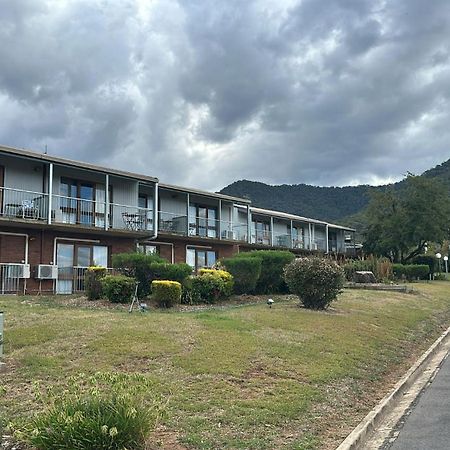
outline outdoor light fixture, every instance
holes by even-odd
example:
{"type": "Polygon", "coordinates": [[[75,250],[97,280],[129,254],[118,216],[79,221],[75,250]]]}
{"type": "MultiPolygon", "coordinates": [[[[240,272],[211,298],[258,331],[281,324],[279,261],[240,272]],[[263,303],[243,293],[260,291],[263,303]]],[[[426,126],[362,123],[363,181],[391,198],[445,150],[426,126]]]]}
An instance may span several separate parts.
{"type": "Polygon", "coordinates": [[[271,308],[273,303],[274,303],[274,300],[270,298],[267,300],[267,304],[269,305],[269,308],[271,308]]]}
{"type": "Polygon", "coordinates": [[[435,253],[437,254],[435,255],[438,260],[438,263],[439,273],[441,273],[441,260],[442,256],[441,253],[437,252],[439,253],[435,253]]]}
{"type": "Polygon", "coordinates": [[[443,259],[445,262],[445,270],[448,275],[448,259],[449,259],[447,255],[443,257],[443,259]]]}

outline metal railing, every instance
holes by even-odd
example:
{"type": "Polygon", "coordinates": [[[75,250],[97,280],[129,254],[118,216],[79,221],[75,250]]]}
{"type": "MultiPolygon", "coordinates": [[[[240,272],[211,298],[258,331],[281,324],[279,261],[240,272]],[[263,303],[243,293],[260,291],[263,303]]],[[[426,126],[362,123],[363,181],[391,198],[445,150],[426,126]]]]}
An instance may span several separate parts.
{"type": "Polygon", "coordinates": [[[0,190],[0,216],[8,218],[34,220],[43,220],[47,219],[48,211],[48,195],[43,193],[18,189],[1,187],[0,190]]]}
{"type": "MultiPolygon", "coordinates": [[[[83,266],[69,266],[67,267],[58,267],[58,277],[56,281],[56,293],[61,294],[72,294],[85,292],[86,285],[85,280],[86,272],[89,267],[83,266]]],[[[105,268],[108,274],[114,274],[116,269],[110,268],[105,268]]]]}
{"type": "Polygon", "coordinates": [[[23,269],[23,264],[2,263],[0,266],[0,294],[14,294],[22,292],[22,282],[21,284],[23,269]]]}
{"type": "Polygon", "coordinates": [[[187,216],[182,214],[162,211],[159,211],[158,227],[159,231],[172,234],[183,235],[187,235],[187,216]]]}
{"type": "Polygon", "coordinates": [[[251,236],[251,243],[257,244],[260,245],[268,245],[268,246],[272,245],[271,240],[271,232],[269,231],[257,231],[253,230],[251,236]]]}
{"type": "Polygon", "coordinates": [[[113,217],[109,221],[109,227],[115,229],[125,229],[135,231],[149,231],[153,230],[153,210],[151,209],[119,204],[115,203],[110,203],[110,218],[113,217]]]}
{"type": "Polygon", "coordinates": [[[291,235],[287,233],[274,233],[273,238],[274,239],[273,246],[276,247],[288,248],[292,248],[292,242],[291,235]]]}

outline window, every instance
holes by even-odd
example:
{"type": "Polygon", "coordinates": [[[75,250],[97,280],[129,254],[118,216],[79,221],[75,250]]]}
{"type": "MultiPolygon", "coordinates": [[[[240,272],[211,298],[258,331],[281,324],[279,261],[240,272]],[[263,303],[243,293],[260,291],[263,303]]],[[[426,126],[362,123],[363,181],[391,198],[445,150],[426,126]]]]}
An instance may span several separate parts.
{"type": "Polygon", "coordinates": [[[138,244],[138,251],[147,255],[154,254],[158,254],[159,252],[159,250],[157,246],[156,245],[142,244],[138,244]]]}
{"type": "Polygon", "coordinates": [[[145,194],[139,194],[138,201],[138,205],[140,217],[143,229],[148,230],[153,230],[153,198],[148,196],[145,194]]]}
{"type": "MultiPolygon", "coordinates": [[[[62,215],[62,223],[79,224],[100,227],[105,227],[105,204],[106,198],[105,185],[64,178],[61,178],[60,189],[60,208],[62,215]]],[[[112,191],[110,186],[110,202],[112,199],[112,191]]]]}
{"type": "Polygon", "coordinates": [[[261,221],[252,221],[253,235],[253,243],[261,244],[266,245],[270,245],[270,223],[261,221]]]}
{"type": "Polygon", "coordinates": [[[186,263],[188,264],[196,270],[203,268],[208,268],[212,267],[215,263],[217,258],[216,252],[212,250],[203,249],[197,248],[187,248],[186,259],[186,263]]]}
{"type": "Polygon", "coordinates": [[[189,209],[189,234],[192,235],[205,237],[216,238],[218,234],[217,229],[217,212],[216,208],[197,205],[190,204],[189,209]]]}

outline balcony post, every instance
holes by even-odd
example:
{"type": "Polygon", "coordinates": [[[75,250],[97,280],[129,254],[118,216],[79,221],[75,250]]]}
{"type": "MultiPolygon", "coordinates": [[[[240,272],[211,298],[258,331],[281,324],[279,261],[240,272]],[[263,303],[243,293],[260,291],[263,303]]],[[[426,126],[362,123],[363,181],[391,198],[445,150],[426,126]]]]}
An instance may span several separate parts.
{"type": "Polygon", "coordinates": [[[310,252],[312,249],[312,229],[310,221],[308,224],[308,231],[309,245],[308,245],[310,252]]]}
{"type": "Polygon", "coordinates": [[[247,242],[250,243],[251,243],[251,214],[250,207],[247,203],[247,242]]]}
{"type": "Polygon", "coordinates": [[[221,219],[222,201],[223,200],[219,199],[218,217],[218,226],[219,240],[222,239],[222,234],[221,219]]]}
{"type": "Polygon", "coordinates": [[[105,230],[109,230],[109,212],[110,208],[109,189],[109,174],[106,174],[105,177],[105,230]]]}
{"type": "Polygon", "coordinates": [[[270,245],[273,246],[274,246],[274,220],[272,215],[270,218],[270,245]]]}
{"type": "MultiPolygon", "coordinates": [[[[186,194],[187,203],[186,208],[186,236],[189,236],[189,228],[190,226],[189,222],[190,220],[189,216],[190,206],[190,195],[188,191],[186,194]]],[[[195,219],[195,222],[197,222],[197,218],[193,218],[195,219]]]]}
{"type": "Polygon", "coordinates": [[[48,184],[48,224],[50,225],[52,221],[52,205],[53,185],[53,163],[49,163],[48,184]]]}
{"type": "Polygon", "coordinates": [[[294,248],[293,237],[293,222],[294,221],[290,220],[290,248],[294,248]]]}
{"type": "Polygon", "coordinates": [[[155,182],[154,187],[153,211],[153,233],[156,238],[158,234],[158,228],[159,223],[158,222],[159,218],[158,213],[158,206],[159,198],[158,200],[159,192],[159,186],[158,182],[155,182]]]}

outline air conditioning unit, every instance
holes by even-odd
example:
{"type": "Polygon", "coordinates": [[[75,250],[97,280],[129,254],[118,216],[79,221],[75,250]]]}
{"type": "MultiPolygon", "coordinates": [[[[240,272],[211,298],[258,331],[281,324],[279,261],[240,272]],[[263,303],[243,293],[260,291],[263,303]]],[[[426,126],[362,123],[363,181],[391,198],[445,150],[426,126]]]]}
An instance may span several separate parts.
{"type": "Polygon", "coordinates": [[[58,266],[54,265],[46,265],[42,264],[37,266],[36,277],[38,279],[44,280],[49,279],[57,279],[58,275],[58,266]]]}
{"type": "Polygon", "coordinates": [[[30,265],[28,264],[9,264],[7,265],[7,269],[6,276],[9,278],[19,278],[21,279],[30,278],[30,265]]]}

